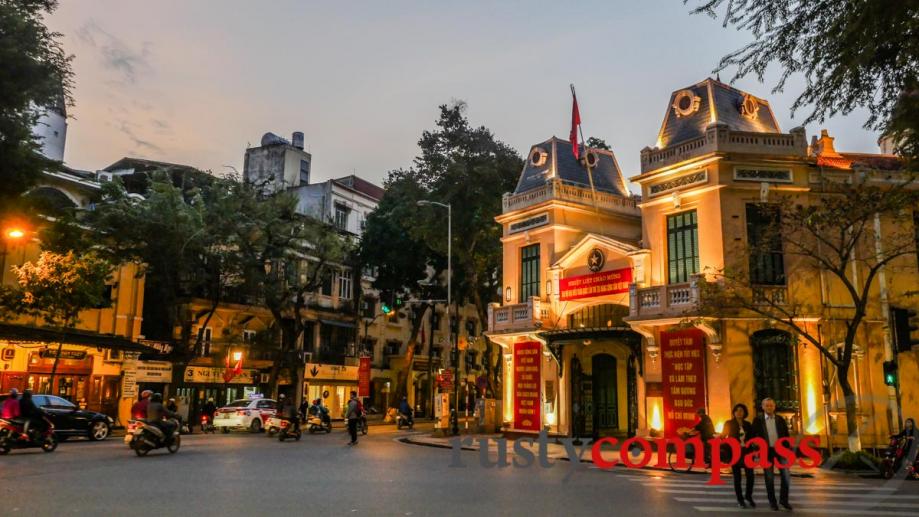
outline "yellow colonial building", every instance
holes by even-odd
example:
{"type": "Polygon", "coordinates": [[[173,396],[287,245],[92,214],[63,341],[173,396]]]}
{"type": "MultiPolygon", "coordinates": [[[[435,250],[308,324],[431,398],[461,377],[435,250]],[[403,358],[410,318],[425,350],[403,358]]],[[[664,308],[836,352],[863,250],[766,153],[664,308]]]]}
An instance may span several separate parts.
{"type": "MultiPolygon", "coordinates": [[[[769,221],[762,207],[779,193],[804,199],[824,181],[844,181],[857,173],[881,184],[906,175],[895,156],[839,153],[827,132],[809,142],[802,127],[783,133],[767,101],[710,78],[672,93],[655,145],[641,151],[641,173],[630,179],[641,188],[641,196],[631,196],[611,152],[589,149],[576,161],[570,143],[554,138],[532,147],[515,192],[504,197],[504,213],[496,219],[504,228],[504,301],[491,307],[488,336],[504,350],[504,418],[507,431],[538,431],[585,436],[672,433],[695,422],[695,409],[705,407],[719,429],[737,402],[752,407],[764,397],[774,398],[796,433],[820,436],[822,445],[846,446],[845,405],[831,363],[780,324],[754,314],[717,318],[703,310],[702,285],[713,273],[747,258],[740,250],[755,241],[769,221]]],[[[889,432],[899,429],[899,420],[919,413],[916,350],[897,353],[888,319],[892,311],[915,309],[919,303],[908,294],[919,284],[915,254],[899,257],[877,281],[848,378],[857,391],[861,446],[885,446],[889,432]],[[895,358],[899,364],[899,392],[884,383],[882,362],[895,358]]],[[[806,269],[800,260],[784,254],[780,248],[759,260],[750,277],[756,296],[817,308],[799,317],[799,323],[830,349],[840,341],[841,319],[851,312],[851,301],[826,272],[806,269]]],[[[916,221],[910,216],[908,222],[878,220],[879,235],[916,221]]]]}

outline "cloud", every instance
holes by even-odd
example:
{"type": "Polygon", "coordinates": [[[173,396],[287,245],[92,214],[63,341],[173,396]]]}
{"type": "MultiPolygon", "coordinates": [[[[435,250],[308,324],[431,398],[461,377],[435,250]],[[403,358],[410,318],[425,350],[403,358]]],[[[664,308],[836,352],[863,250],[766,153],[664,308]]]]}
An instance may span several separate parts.
{"type": "Polygon", "coordinates": [[[120,120],[116,122],[118,128],[134,145],[134,151],[141,152],[145,150],[151,151],[159,154],[163,154],[163,149],[157,145],[136,135],[133,124],[125,120],[120,120]]]}
{"type": "Polygon", "coordinates": [[[152,43],[148,42],[141,43],[139,48],[133,48],[122,40],[101,28],[94,20],[90,19],[75,31],[79,39],[88,45],[99,50],[100,56],[105,67],[114,71],[122,83],[135,84],[140,74],[152,72],[152,67],[150,61],[152,54],[152,43]]]}

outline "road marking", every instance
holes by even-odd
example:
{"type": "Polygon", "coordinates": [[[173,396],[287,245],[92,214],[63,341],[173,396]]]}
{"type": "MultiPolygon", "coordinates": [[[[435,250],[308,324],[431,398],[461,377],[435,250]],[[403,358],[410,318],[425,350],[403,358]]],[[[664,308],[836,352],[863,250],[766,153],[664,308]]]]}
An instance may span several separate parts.
{"type": "MultiPolygon", "coordinates": [[[[882,501],[883,502],[873,501],[839,501],[841,502],[801,503],[795,503],[794,508],[805,508],[831,506],[862,507],[906,508],[911,509],[917,508],[915,503],[897,503],[882,501]]],[[[685,497],[676,497],[675,500],[679,502],[698,503],[726,503],[725,498],[685,497]]],[[[736,500],[734,500],[734,505],[736,508],[736,500]]],[[[768,503],[759,503],[762,505],[768,503]]]]}
{"type": "MultiPolygon", "coordinates": [[[[869,493],[865,494],[861,493],[844,493],[832,492],[818,488],[807,490],[805,491],[791,490],[791,495],[804,496],[819,494],[836,497],[893,497],[902,498],[919,499],[919,495],[911,496],[888,493],[886,494],[869,493]]],[[[681,488],[672,489],[670,488],[658,488],[658,492],[681,494],[711,495],[714,493],[709,490],[692,490],[681,488]]],[[[877,489],[872,491],[881,491],[890,492],[896,489],[885,489],[877,489]]],[[[766,489],[757,488],[757,493],[766,489]]]]}
{"type": "MultiPolygon", "coordinates": [[[[870,510],[836,510],[819,508],[811,511],[823,515],[846,515],[869,516],[897,516],[914,517],[916,513],[912,512],[882,511],[870,510]]],[[[732,508],[722,507],[695,506],[694,509],[703,512],[739,512],[737,507],[732,508]]],[[[799,505],[795,505],[796,510],[799,505]]]]}

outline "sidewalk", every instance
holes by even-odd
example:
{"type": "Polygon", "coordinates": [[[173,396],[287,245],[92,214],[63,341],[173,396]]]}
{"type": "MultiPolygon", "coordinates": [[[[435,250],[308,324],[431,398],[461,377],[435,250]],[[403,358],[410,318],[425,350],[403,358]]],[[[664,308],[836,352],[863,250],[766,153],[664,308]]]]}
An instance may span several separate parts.
{"type": "MultiPolygon", "coordinates": [[[[453,437],[438,437],[427,434],[417,434],[401,439],[402,442],[415,445],[451,449],[453,437]]],[[[495,439],[504,438],[503,434],[469,434],[459,436],[464,439],[472,438],[472,446],[463,445],[462,449],[469,451],[480,451],[480,444],[479,439],[489,439],[489,451],[497,454],[498,448],[495,439]]],[[[821,468],[811,469],[804,469],[796,466],[791,468],[792,477],[814,478],[847,477],[844,473],[825,470],[821,468]]],[[[549,437],[547,445],[547,457],[551,460],[571,461],[564,445],[553,437],[549,437]]],[[[618,461],[617,468],[628,468],[621,464],[620,457],[621,450],[618,446],[614,447],[604,444],[601,453],[603,459],[609,461],[618,461]]],[[[586,463],[593,463],[590,439],[582,439],[582,446],[576,446],[578,451],[584,448],[579,461],[586,463]]],[[[645,469],[654,470],[673,471],[668,467],[654,467],[657,457],[655,452],[651,462],[645,469]]],[[[537,456],[539,449],[539,443],[534,440],[533,445],[519,444],[537,456]]],[[[507,453],[510,458],[514,455],[515,439],[507,438],[507,453]]],[[[630,452],[630,457],[636,462],[640,459],[641,455],[630,452]]],[[[762,470],[758,468],[757,475],[763,475],[762,470]]],[[[703,472],[693,468],[693,472],[703,472]]],[[[726,474],[730,476],[729,469],[726,474]]]]}

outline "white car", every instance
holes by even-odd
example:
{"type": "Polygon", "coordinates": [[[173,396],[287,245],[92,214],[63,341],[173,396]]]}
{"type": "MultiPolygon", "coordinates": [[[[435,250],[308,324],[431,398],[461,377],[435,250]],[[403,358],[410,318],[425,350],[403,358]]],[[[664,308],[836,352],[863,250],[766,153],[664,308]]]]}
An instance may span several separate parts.
{"type": "Polygon", "coordinates": [[[275,400],[260,398],[255,399],[249,399],[237,400],[217,410],[214,417],[213,425],[224,433],[228,433],[233,428],[247,429],[251,432],[256,433],[261,431],[270,417],[276,414],[277,404],[275,400]]]}

